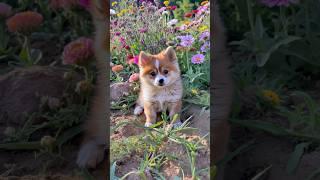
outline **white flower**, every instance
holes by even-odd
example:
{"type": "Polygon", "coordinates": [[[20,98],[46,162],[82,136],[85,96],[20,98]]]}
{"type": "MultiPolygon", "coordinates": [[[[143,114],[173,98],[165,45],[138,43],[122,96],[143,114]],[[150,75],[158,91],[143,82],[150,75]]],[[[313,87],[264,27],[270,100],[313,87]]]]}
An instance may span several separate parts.
{"type": "Polygon", "coordinates": [[[110,9],[110,15],[116,15],[116,11],[112,9],[110,9]]]}
{"type": "Polygon", "coordinates": [[[164,11],[163,10],[162,15],[169,15],[169,12],[168,11],[164,11]]]}
{"type": "Polygon", "coordinates": [[[166,24],[170,27],[171,27],[175,26],[178,22],[178,20],[177,19],[173,19],[171,20],[166,24]]]}

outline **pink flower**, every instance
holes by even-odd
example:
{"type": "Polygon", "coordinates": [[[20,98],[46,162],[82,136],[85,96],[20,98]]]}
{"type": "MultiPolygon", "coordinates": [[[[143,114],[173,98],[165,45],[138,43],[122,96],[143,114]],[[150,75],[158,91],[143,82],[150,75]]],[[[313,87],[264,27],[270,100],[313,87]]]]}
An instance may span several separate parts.
{"type": "Polygon", "coordinates": [[[204,61],[204,55],[201,54],[197,54],[193,56],[191,60],[192,63],[195,64],[202,64],[204,61]]]}
{"type": "Polygon", "coordinates": [[[138,64],[139,60],[139,56],[137,55],[133,57],[129,57],[128,63],[131,64],[138,64]]]}
{"type": "Polygon", "coordinates": [[[175,10],[177,7],[178,6],[171,6],[171,10],[175,10]]]}
{"type": "Polygon", "coordinates": [[[261,0],[261,4],[262,3],[269,7],[280,6],[284,6],[288,7],[290,4],[294,3],[294,4],[298,3],[298,0],[261,0]]]}
{"type": "Polygon", "coordinates": [[[0,3],[0,17],[6,18],[10,16],[12,12],[12,7],[9,5],[5,3],[0,3]]]}
{"type": "Polygon", "coordinates": [[[63,64],[70,64],[83,65],[87,65],[92,59],[94,55],[93,46],[93,40],[89,38],[82,37],[72,42],[71,42],[64,47],[63,56],[62,54],[63,64]]]}
{"type": "Polygon", "coordinates": [[[24,11],[26,12],[21,12],[16,14],[8,19],[6,22],[9,31],[12,32],[28,33],[39,27],[43,21],[43,16],[40,14],[36,12],[30,11],[24,11]]]}
{"type": "Polygon", "coordinates": [[[140,31],[138,32],[143,33],[145,33],[149,30],[146,28],[142,28],[138,30],[140,31]]]}
{"type": "Polygon", "coordinates": [[[160,8],[157,12],[161,14],[161,13],[167,9],[166,7],[161,7],[163,8],[160,8]]]}
{"type": "Polygon", "coordinates": [[[129,77],[129,81],[130,83],[135,82],[139,80],[139,73],[135,73],[133,74],[129,77]]]}

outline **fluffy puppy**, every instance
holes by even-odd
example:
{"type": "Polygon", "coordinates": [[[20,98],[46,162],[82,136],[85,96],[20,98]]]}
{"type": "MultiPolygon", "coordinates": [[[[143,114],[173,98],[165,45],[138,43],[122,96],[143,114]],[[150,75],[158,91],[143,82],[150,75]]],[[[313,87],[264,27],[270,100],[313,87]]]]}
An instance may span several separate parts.
{"type": "Polygon", "coordinates": [[[181,124],[179,116],[181,110],[183,89],[179,66],[176,55],[175,51],[173,47],[169,47],[160,53],[155,55],[151,55],[146,53],[142,51],[139,55],[139,66],[140,74],[139,72],[141,86],[139,95],[134,112],[135,115],[140,115],[143,111],[146,117],[146,121],[145,126],[148,127],[156,122],[157,114],[159,112],[169,111],[169,117],[172,118],[176,114],[178,114],[178,119],[174,125],[177,126],[181,124]]]}

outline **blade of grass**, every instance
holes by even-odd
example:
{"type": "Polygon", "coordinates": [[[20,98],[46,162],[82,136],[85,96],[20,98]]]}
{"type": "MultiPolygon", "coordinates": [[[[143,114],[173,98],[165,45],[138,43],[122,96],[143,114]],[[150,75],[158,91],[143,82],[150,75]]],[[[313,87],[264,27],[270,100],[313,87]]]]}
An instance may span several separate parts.
{"type": "Polygon", "coordinates": [[[289,175],[290,174],[294,173],[295,169],[296,169],[300,162],[301,157],[303,156],[304,150],[310,143],[301,143],[297,145],[296,146],[293,152],[290,156],[287,164],[286,171],[289,175]]]}
{"type": "Polygon", "coordinates": [[[251,147],[255,142],[255,140],[252,140],[242,145],[234,151],[228,154],[223,158],[225,159],[223,159],[216,164],[216,165],[220,166],[224,166],[224,165],[235,157],[244,152],[250,149],[251,147]]]}
{"type": "Polygon", "coordinates": [[[57,138],[57,144],[59,148],[65,143],[69,140],[71,139],[82,132],[83,131],[83,127],[81,126],[78,126],[71,128],[63,133],[60,137],[57,138]]]}
{"type": "Polygon", "coordinates": [[[281,127],[281,126],[274,124],[266,122],[254,120],[245,120],[231,119],[230,121],[233,123],[250,128],[262,130],[270,133],[275,135],[284,136],[289,134],[286,129],[281,127]]]}
{"type": "Polygon", "coordinates": [[[258,180],[273,166],[271,165],[269,166],[262,171],[260,172],[251,179],[252,180],[258,180]]]}
{"type": "Polygon", "coordinates": [[[11,150],[33,150],[40,149],[41,147],[40,142],[38,141],[34,141],[36,142],[22,142],[10,143],[0,144],[0,149],[11,150]]]}
{"type": "Polygon", "coordinates": [[[315,177],[318,177],[320,173],[320,168],[317,169],[313,172],[307,177],[307,180],[315,180],[315,177]]]}

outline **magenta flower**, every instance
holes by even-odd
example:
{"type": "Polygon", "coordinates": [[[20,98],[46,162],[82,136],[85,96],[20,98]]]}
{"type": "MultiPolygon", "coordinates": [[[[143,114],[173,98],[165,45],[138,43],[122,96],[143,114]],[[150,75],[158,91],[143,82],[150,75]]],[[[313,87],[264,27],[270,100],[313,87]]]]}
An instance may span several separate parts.
{"type": "Polygon", "coordinates": [[[12,11],[12,7],[9,5],[5,3],[0,3],[0,17],[5,18],[9,17],[11,15],[12,11]]]}
{"type": "Polygon", "coordinates": [[[63,56],[62,54],[63,64],[88,65],[87,64],[91,61],[94,55],[93,46],[93,40],[89,38],[82,37],[72,42],[71,42],[64,47],[63,56]]]}
{"type": "Polygon", "coordinates": [[[142,33],[146,33],[148,29],[146,28],[142,28],[138,30],[140,31],[138,32],[142,33]]]}
{"type": "Polygon", "coordinates": [[[127,62],[130,64],[138,64],[139,60],[139,56],[138,55],[134,56],[130,55],[128,58],[127,62]]]}
{"type": "Polygon", "coordinates": [[[79,2],[78,2],[80,6],[81,6],[88,10],[90,8],[90,4],[91,0],[79,0],[79,2]]]}
{"type": "Polygon", "coordinates": [[[176,37],[179,38],[181,40],[180,45],[184,47],[191,47],[194,41],[194,39],[192,35],[186,35],[184,36],[180,36],[176,37]]]}
{"type": "Polygon", "coordinates": [[[294,4],[298,3],[298,0],[261,0],[261,4],[262,3],[269,7],[280,6],[284,6],[288,7],[290,4],[294,3],[294,4]]]}
{"type": "Polygon", "coordinates": [[[202,54],[198,54],[194,55],[191,59],[191,62],[194,64],[202,64],[204,61],[204,57],[206,57],[202,54]]]}

